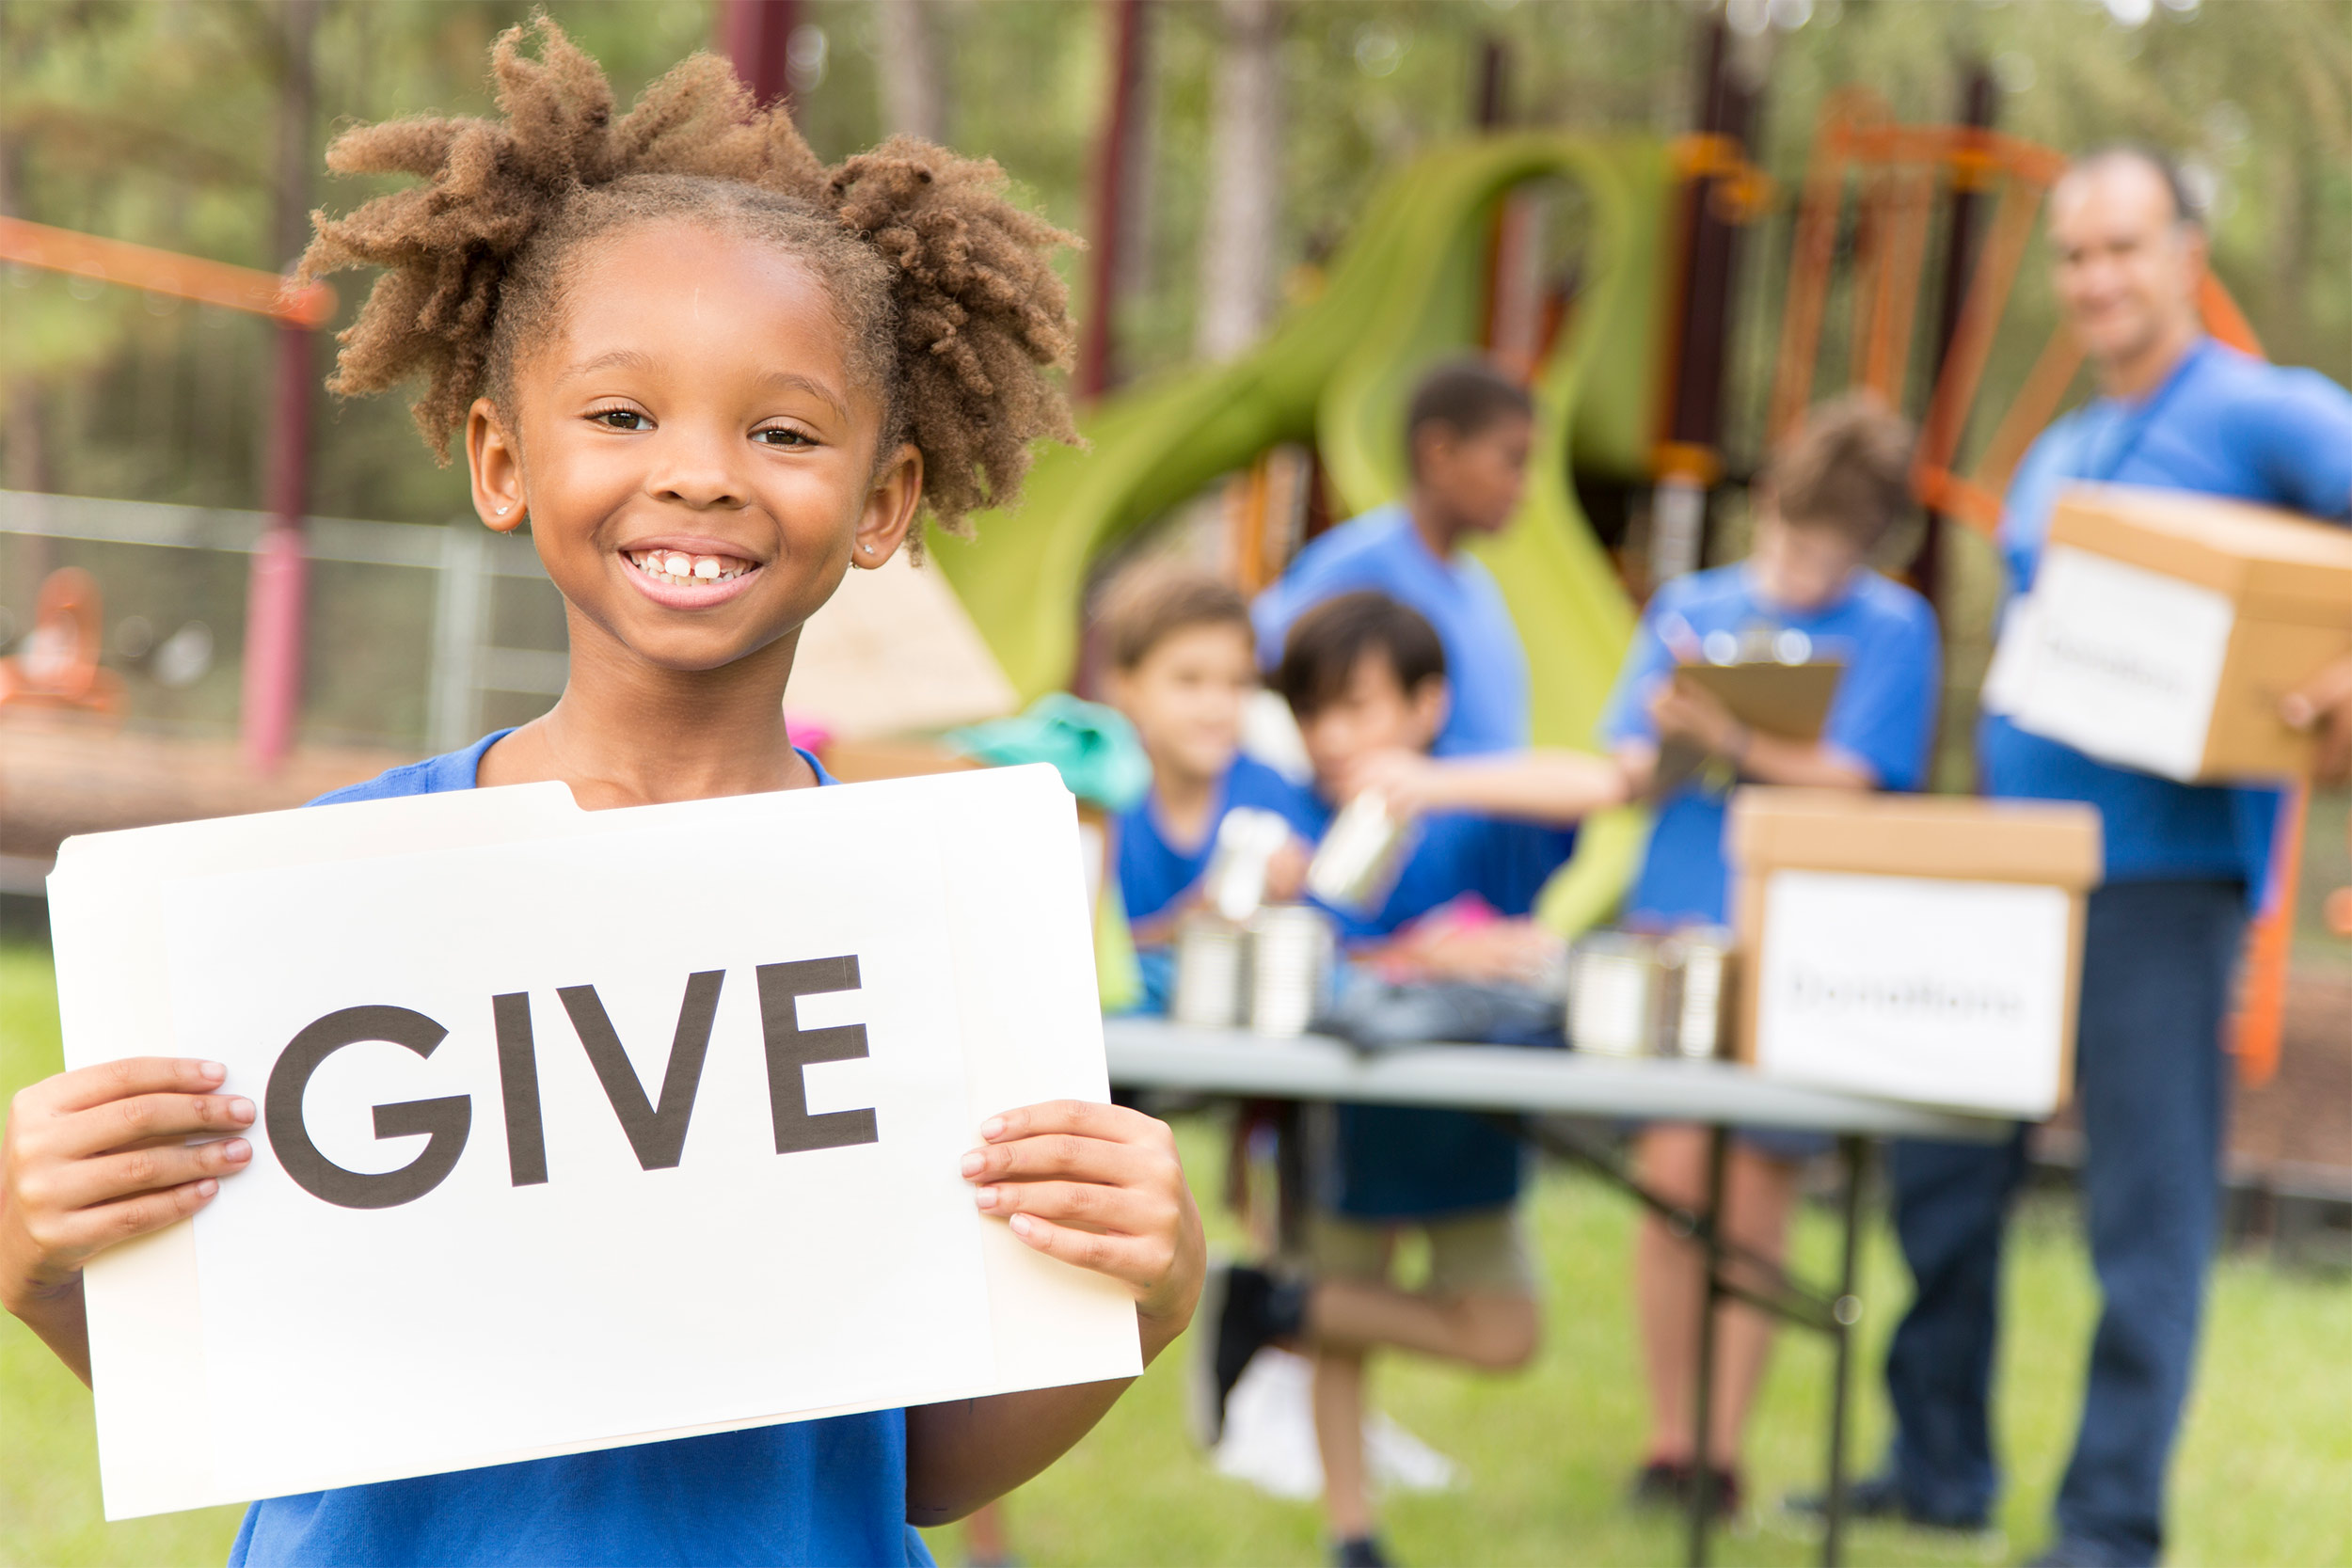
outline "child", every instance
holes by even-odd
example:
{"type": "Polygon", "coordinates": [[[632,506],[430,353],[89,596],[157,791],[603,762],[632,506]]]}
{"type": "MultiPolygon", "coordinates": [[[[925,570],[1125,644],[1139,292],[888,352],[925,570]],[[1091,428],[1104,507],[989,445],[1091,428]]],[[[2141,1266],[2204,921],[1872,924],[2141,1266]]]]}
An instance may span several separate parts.
{"type": "Polygon", "coordinates": [[[1347,521],[1309,544],[1253,607],[1262,657],[1270,667],[1283,648],[1288,629],[1306,610],[1343,592],[1378,590],[1415,610],[1436,628],[1448,663],[1452,699],[1431,750],[1443,756],[1523,749],[1529,738],[1529,673],[1515,623],[1489,572],[1460,547],[1468,541],[1499,533],[1507,526],[1522,497],[1534,436],[1534,404],[1526,389],[1479,358],[1443,362],[1422,377],[1410,399],[1404,435],[1411,483],[1406,499],[1347,521]]]}
{"type": "MultiPolygon", "coordinates": [[[[1106,695],[1135,727],[1153,768],[1150,795],[1120,818],[1117,832],[1119,885],[1138,949],[1146,958],[1170,942],[1176,919],[1196,901],[1224,816],[1237,807],[1275,812],[1303,832],[1313,832],[1314,812],[1302,789],[1240,751],[1244,708],[1258,684],[1248,609],[1236,589],[1203,572],[1149,567],[1119,583],[1107,600],[1103,621],[1110,661],[1106,695]]],[[[1306,864],[1305,847],[1295,842],[1276,855],[1269,876],[1268,898],[1284,901],[1296,897],[1306,864]]]]}
{"type": "MultiPolygon", "coordinates": [[[[1359,781],[1418,809],[1478,810],[1559,821],[1648,792],[1661,738],[1681,738],[1708,753],[1711,766],[1663,798],[1625,919],[1653,930],[1725,922],[1726,870],[1722,843],[1730,780],[1847,789],[1917,789],[1926,778],[1940,694],[1940,644],[1933,612],[1919,596],[1866,567],[1867,557],[1908,505],[1910,434],[1903,421],[1865,397],[1823,404],[1774,455],[1756,485],[1755,544],[1746,562],[1682,578],[1661,590],[1647,608],[1600,728],[1616,751],[1613,764],[1566,752],[1438,766],[1404,752],[1368,762],[1359,781]],[[1761,651],[1767,656],[1839,659],[1847,668],[1819,743],[1748,731],[1711,697],[1671,682],[1674,664],[1761,651]]],[[[1651,1408],[1650,1452],[1633,1485],[1639,1501],[1677,1501],[1694,1481],[1700,1445],[1691,1428],[1703,1284],[1697,1253],[1653,1214],[1644,1219],[1636,1251],[1636,1291],[1651,1408]]],[[[1827,1143],[1817,1134],[1755,1132],[1736,1141],[1727,1173],[1725,1227],[1729,1241],[1777,1264],[1801,1163],[1827,1143]]],[[[1739,1507],[1739,1437],[1771,1343],[1771,1320],[1743,1307],[1728,1309],[1719,1348],[1707,1450],[1715,1497],[1727,1513],[1739,1507]]],[[[1698,1129],[1658,1127],[1641,1135],[1637,1164],[1651,1190],[1685,1207],[1703,1201],[1706,1138],[1698,1129]]]]}
{"type": "MultiPolygon", "coordinates": [[[[405,121],[348,133],[332,154],[345,172],[417,172],[430,181],[324,224],[304,267],[388,266],[343,345],[335,388],[352,394],[426,375],[417,419],[437,449],[462,427],[477,513],[501,531],[532,520],[534,544],[566,603],[572,673],[562,701],[541,720],[328,798],[353,800],[555,779],[592,810],[827,784],[786,737],[781,705],[800,629],[853,565],[879,566],[904,544],[923,501],[950,531],[978,503],[1013,499],[1027,442],[1069,428],[1045,370],[1067,350],[1064,296],[1046,261],[1055,231],[1000,199],[997,171],[908,139],[823,170],[780,108],[759,112],[722,61],[699,55],[672,71],[617,123],[599,69],[543,20],[536,63],[510,31],[494,50],[503,120],[405,121]]],[[[1106,1383],[776,1426],[262,1501],[247,1512],[234,1563],[929,1562],[912,1528],[959,1517],[1050,1465],[1120,1393],[1106,1383]]],[[[184,1143],[249,1127],[252,1102],[222,1094],[216,1064],[144,1057],[62,1074],[18,1095],[8,1124],[0,1202],[0,1298],[87,1381],[89,1362],[79,1271],[104,1247],[185,1219],[252,1159],[244,1137],[184,1143]]],[[[1199,1224],[1166,1127],[1115,1107],[1062,1102],[1006,1110],[961,1163],[978,1205],[1040,1251],[1114,1276],[1134,1293],[1147,1359],[1184,1328],[1204,1268],[1199,1224]]]]}
{"type": "MultiPolygon", "coordinates": [[[[1518,1138],[1490,1117],[1439,1109],[1342,1105],[1311,1228],[1311,1283],[1283,1282],[1252,1268],[1222,1270],[1213,1285],[1215,1334],[1200,1363],[1206,1426],[1220,1427],[1224,1401],[1256,1350],[1276,1339],[1305,1338],[1314,1353],[1314,1417],[1336,1562],[1381,1564],[1366,1485],[1362,1443],[1364,1360],[1374,1347],[1393,1345],[1494,1370],[1517,1369],[1533,1355],[1540,1330],[1534,1278],[1516,1208],[1523,1164],[1518,1138]],[[1426,1287],[1408,1292],[1387,1282],[1398,1232],[1408,1226],[1427,1236],[1432,1259],[1426,1287]]],[[[1293,627],[1277,680],[1299,722],[1326,814],[1346,799],[1343,782],[1362,757],[1390,750],[1423,752],[1441,730],[1449,698],[1444,652],[1429,622],[1393,598],[1369,592],[1340,595],[1310,610],[1293,627]]],[[[1419,919],[1473,894],[1505,918],[1448,938],[1442,944],[1407,944],[1424,975],[1508,974],[1549,943],[1522,918],[1573,843],[1569,832],[1463,816],[1429,816],[1383,907],[1369,914],[1342,914],[1343,934],[1360,956],[1419,919]]]]}

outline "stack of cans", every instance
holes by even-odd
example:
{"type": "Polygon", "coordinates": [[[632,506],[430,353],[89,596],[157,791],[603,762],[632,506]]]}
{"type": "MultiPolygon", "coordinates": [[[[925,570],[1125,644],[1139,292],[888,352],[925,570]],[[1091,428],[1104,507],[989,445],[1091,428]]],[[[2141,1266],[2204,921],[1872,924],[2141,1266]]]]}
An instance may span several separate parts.
{"type": "Polygon", "coordinates": [[[1301,1035],[1328,1006],[1336,962],[1336,942],[1330,923],[1320,911],[1304,906],[1271,906],[1259,909],[1246,925],[1235,925],[1211,910],[1197,911],[1179,923],[1176,940],[1176,973],[1169,1017],[1178,1023],[1203,1028],[1246,1027],[1262,1036],[1285,1038],[1301,1035]]]}
{"type": "Polygon", "coordinates": [[[1319,911],[1304,906],[1281,906],[1263,909],[1250,924],[1248,1026],[1256,1035],[1288,1038],[1304,1033],[1311,1021],[1328,1007],[1335,958],[1335,941],[1330,924],[1319,911]]]}
{"type": "Polygon", "coordinates": [[[1662,1055],[1708,1060],[1722,1053],[1728,1039],[1728,1011],[1732,997],[1732,933],[1719,927],[1697,927],[1661,938],[1622,930],[1591,933],[1570,945],[1568,962],[1567,1039],[1574,1049],[1591,1053],[1622,1056],[1662,1055]]]}

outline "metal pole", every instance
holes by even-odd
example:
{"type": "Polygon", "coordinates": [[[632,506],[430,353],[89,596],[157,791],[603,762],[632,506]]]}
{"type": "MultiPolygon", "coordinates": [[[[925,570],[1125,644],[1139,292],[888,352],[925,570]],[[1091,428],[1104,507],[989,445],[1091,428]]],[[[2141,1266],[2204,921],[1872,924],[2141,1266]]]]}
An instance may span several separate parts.
{"type": "Polygon", "coordinates": [[[1089,311],[1082,331],[1075,379],[1080,397],[1092,400],[1109,389],[1117,381],[1115,318],[1119,278],[1122,270],[1120,252],[1131,143],[1136,134],[1136,104],[1144,59],[1144,0],[1107,0],[1112,28],[1111,94],[1098,148],[1093,188],[1089,311]]]}
{"type": "Polygon", "coordinates": [[[723,0],[720,16],[721,43],[739,75],[760,104],[767,105],[786,97],[789,89],[788,62],[789,39],[797,21],[797,0],[723,0]]]}
{"type": "Polygon", "coordinates": [[[1716,1360],[1718,1307],[1724,1301],[1722,1223],[1730,1131],[1720,1122],[1709,1129],[1706,1202],[1698,1216],[1697,1237],[1704,1258],[1704,1284],[1699,1330],[1693,1423],[1694,1473],[1688,1526],[1688,1561],[1692,1568],[1706,1568],[1716,1500],[1709,1438],[1713,1406],[1712,1381],[1716,1360]]]}
{"type": "MultiPolygon", "coordinates": [[[[1935,387],[1959,331],[1968,293],[1985,191],[1993,182],[1994,166],[1987,162],[1959,162],[1952,169],[1937,325],[1928,384],[1935,387]]],[[[1947,517],[1931,509],[1918,550],[1910,565],[1910,575],[1921,593],[1941,611],[1942,544],[1947,517]]],[[[1971,130],[1989,130],[1994,122],[1997,93],[1990,70],[1979,64],[1972,67],[1963,87],[1962,122],[1971,130]]]]}
{"type": "Polygon", "coordinates": [[[1860,1227],[1861,1194],[1867,1172],[1867,1146],[1861,1137],[1848,1133],[1838,1140],[1845,1177],[1841,1204],[1843,1230],[1838,1285],[1831,1311],[1834,1344],[1834,1369],[1822,1558],[1825,1568],[1836,1568],[1841,1560],[1843,1528],[1847,1505],[1846,1449],[1853,1325],[1859,1321],[1861,1303],[1855,1292],[1860,1227]]]}
{"type": "MultiPolygon", "coordinates": [[[[267,458],[265,507],[272,518],[253,554],[248,585],[241,715],[245,754],[249,765],[261,772],[276,769],[294,741],[302,686],[307,576],[303,526],[307,510],[313,360],[312,334],[308,327],[283,319],[277,329],[275,409],[267,458]]],[[[278,204],[274,238],[281,261],[290,265],[307,241],[313,88],[312,49],[320,0],[287,0],[284,16],[286,52],[282,85],[278,204]]]]}

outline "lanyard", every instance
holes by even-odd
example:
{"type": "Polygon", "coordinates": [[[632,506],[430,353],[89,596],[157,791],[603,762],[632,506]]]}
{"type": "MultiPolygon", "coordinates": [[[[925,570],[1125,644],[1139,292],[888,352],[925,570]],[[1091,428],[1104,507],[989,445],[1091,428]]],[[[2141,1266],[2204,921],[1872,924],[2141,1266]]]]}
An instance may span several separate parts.
{"type": "Polygon", "coordinates": [[[2106,428],[2112,432],[2120,423],[2123,432],[2103,462],[2084,465],[2072,478],[2093,483],[2110,483],[2136,451],[2147,430],[2207,351],[2208,341],[2201,338],[2154,394],[2136,410],[2122,404],[2118,419],[2106,428]]]}

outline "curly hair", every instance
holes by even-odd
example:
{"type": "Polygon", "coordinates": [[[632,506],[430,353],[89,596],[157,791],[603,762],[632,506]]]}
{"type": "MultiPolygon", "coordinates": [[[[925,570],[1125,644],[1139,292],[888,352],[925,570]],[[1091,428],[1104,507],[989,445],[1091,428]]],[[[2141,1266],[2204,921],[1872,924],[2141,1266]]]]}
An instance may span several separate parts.
{"type": "Polygon", "coordinates": [[[358,265],[385,267],[355,322],[343,331],[330,390],[347,396],[373,393],[418,376],[427,384],[411,413],[440,463],[477,396],[511,406],[513,372],[523,349],[560,324],[566,263],[586,241],[639,222],[678,218],[778,243],[804,261],[823,283],[849,342],[850,365],[879,393],[885,416],[877,458],[911,442],[923,456],[925,502],[945,531],[965,534],[970,512],[1016,500],[1035,439],[1076,439],[1053,368],[1068,368],[1072,344],[1066,289],[1049,263],[1052,248],[1076,240],[1007,200],[1000,168],[903,135],[825,168],[780,105],[761,110],[723,59],[697,53],[653,84],[623,117],[601,68],[543,15],[499,37],[490,56],[501,118],[418,118],[354,129],[333,141],[327,163],[338,173],[421,175],[427,183],[373,198],[340,219],[321,214],[298,271],[304,279],[358,265]],[[525,34],[536,33],[538,58],[524,54],[525,34]]]}

